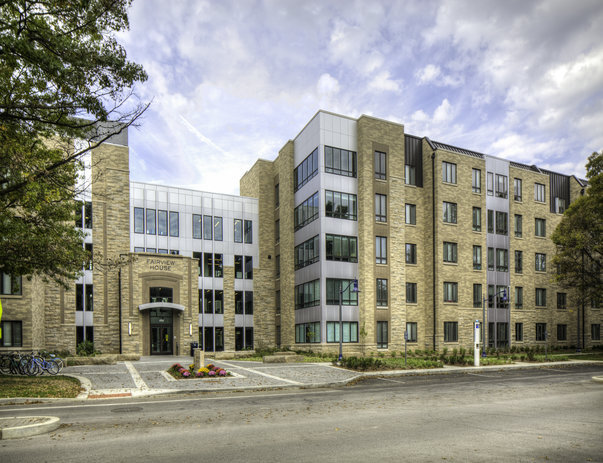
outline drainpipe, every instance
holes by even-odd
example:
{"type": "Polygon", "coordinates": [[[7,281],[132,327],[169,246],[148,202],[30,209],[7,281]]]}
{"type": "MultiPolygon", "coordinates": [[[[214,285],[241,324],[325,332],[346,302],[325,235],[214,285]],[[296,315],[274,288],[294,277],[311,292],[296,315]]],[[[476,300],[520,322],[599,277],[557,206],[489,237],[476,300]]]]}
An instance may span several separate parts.
{"type": "Polygon", "coordinates": [[[436,351],[436,328],[437,324],[436,315],[436,274],[436,210],[435,187],[435,151],[431,154],[432,168],[432,264],[433,286],[432,290],[433,292],[433,350],[436,351]]]}
{"type": "Polygon", "coordinates": [[[118,271],[118,299],[119,321],[119,353],[123,355],[122,348],[122,296],[121,292],[122,288],[121,281],[121,268],[119,268],[118,271]]]}

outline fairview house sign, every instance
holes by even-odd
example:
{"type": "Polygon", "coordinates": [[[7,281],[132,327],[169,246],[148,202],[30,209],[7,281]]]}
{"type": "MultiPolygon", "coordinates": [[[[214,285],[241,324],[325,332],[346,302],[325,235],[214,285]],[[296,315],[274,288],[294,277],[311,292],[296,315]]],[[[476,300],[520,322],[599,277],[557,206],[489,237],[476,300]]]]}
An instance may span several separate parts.
{"type": "Polygon", "coordinates": [[[147,263],[149,267],[149,270],[156,271],[173,271],[173,267],[175,266],[175,260],[168,260],[148,258],[147,263]]]}

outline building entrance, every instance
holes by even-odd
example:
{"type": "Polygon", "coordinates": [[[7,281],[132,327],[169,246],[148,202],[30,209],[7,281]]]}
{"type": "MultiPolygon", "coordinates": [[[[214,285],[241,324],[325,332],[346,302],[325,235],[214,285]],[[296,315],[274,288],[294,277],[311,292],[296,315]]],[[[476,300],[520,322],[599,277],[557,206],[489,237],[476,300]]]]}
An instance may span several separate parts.
{"type": "Polygon", "coordinates": [[[151,341],[151,347],[150,351],[151,355],[173,355],[173,330],[172,309],[153,309],[150,311],[151,341]]]}

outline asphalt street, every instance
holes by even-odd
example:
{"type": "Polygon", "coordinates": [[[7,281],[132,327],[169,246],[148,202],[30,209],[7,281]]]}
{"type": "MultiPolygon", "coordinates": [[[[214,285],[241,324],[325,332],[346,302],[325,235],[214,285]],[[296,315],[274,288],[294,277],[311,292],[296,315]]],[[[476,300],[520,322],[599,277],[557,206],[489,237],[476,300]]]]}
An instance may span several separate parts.
{"type": "Polygon", "coordinates": [[[60,416],[62,425],[54,432],[21,440],[0,441],[0,459],[1,463],[37,461],[171,461],[188,460],[281,462],[286,461],[535,461],[603,461],[603,384],[592,382],[591,377],[603,375],[603,366],[583,366],[451,374],[439,376],[414,376],[371,378],[347,386],[318,389],[219,393],[213,392],[94,401],[6,406],[0,408],[0,416],[35,414],[60,416]]]}

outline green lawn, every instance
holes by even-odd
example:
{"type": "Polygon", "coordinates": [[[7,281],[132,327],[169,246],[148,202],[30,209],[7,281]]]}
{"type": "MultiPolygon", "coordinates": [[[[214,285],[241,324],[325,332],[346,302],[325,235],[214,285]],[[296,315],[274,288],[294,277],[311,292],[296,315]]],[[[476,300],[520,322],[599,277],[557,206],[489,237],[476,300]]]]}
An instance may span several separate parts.
{"type": "Polygon", "coordinates": [[[36,376],[30,377],[26,376],[0,375],[0,398],[14,398],[18,397],[37,398],[74,398],[80,393],[80,382],[74,378],[66,376],[36,376]]]}

